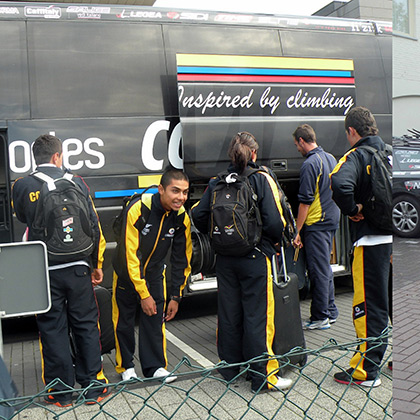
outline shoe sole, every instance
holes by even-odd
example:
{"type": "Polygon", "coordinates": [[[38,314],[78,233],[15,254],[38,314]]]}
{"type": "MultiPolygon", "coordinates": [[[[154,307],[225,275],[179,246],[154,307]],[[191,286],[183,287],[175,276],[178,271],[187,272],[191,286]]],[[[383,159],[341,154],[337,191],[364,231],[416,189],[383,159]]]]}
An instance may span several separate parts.
{"type": "Polygon", "coordinates": [[[177,380],[178,377],[176,376],[169,376],[165,378],[164,382],[167,384],[169,384],[177,380]]]}
{"type": "Polygon", "coordinates": [[[368,381],[361,381],[355,380],[351,381],[341,380],[334,378],[334,380],[338,383],[344,384],[346,385],[350,384],[353,385],[357,385],[365,387],[373,388],[377,387],[381,385],[381,381],[380,379],[368,381]]]}
{"type": "Polygon", "coordinates": [[[61,408],[64,408],[72,406],[72,402],[66,403],[64,403],[64,404],[57,401],[49,401],[44,399],[45,404],[54,405],[61,408]]]}
{"type": "Polygon", "coordinates": [[[321,326],[323,327],[317,326],[304,326],[303,328],[307,330],[323,330],[330,329],[331,326],[330,325],[328,326],[321,326]]]}

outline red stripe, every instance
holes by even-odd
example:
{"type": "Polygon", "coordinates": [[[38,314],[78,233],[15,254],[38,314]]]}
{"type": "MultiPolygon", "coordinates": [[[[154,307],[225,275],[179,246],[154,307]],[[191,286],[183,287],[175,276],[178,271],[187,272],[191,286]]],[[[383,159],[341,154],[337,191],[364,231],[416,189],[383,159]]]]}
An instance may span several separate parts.
{"type": "Polygon", "coordinates": [[[241,75],[216,75],[194,74],[178,74],[178,81],[216,82],[255,82],[260,83],[264,82],[275,83],[295,83],[338,84],[354,84],[354,78],[336,77],[319,77],[297,76],[263,76],[241,75]]]}

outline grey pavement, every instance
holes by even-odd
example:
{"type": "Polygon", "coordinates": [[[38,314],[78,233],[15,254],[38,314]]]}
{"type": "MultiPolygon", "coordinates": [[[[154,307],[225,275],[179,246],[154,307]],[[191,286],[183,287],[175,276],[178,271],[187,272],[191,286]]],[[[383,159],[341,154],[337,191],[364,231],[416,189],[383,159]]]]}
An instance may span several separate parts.
{"type": "MultiPolygon", "coordinates": [[[[375,420],[392,418],[392,373],[386,366],[386,362],[391,356],[392,346],[389,345],[381,375],[382,385],[374,389],[363,389],[357,386],[344,386],[333,381],[332,376],[341,367],[347,370],[349,358],[353,355],[355,336],[351,319],[352,293],[347,284],[337,288],[336,302],[340,312],[339,320],[329,330],[304,332],[308,348],[314,351],[308,358],[308,363],[300,370],[295,368],[287,370],[284,375],[295,380],[293,387],[287,392],[268,392],[257,394],[251,394],[249,383],[243,374],[235,384],[226,384],[211,366],[219,362],[216,349],[217,309],[215,293],[205,297],[184,299],[181,309],[176,319],[167,324],[169,369],[175,369],[179,379],[171,385],[164,385],[156,381],[138,379],[132,383],[113,386],[111,395],[101,405],[74,404],[71,410],[51,406],[45,407],[39,398],[13,418],[20,420],[67,419],[85,420],[90,419],[116,419],[120,420],[139,419],[151,420],[158,419],[195,420],[207,419],[248,420],[273,419],[282,420],[295,419],[344,420],[348,419],[375,420]]],[[[20,340],[5,337],[4,359],[22,395],[29,396],[44,391],[41,375],[41,365],[38,344],[33,334],[20,340]]],[[[104,371],[111,383],[117,384],[121,379],[114,369],[114,351],[104,357],[104,371]]],[[[310,300],[301,301],[302,318],[308,317],[310,300]]],[[[142,373],[137,359],[136,373],[142,373]]]]}
{"type": "Polygon", "coordinates": [[[395,350],[393,358],[394,373],[393,396],[394,420],[412,420],[420,418],[420,300],[420,268],[419,239],[410,239],[394,238],[393,254],[394,276],[393,292],[394,310],[394,340],[395,350]]]}

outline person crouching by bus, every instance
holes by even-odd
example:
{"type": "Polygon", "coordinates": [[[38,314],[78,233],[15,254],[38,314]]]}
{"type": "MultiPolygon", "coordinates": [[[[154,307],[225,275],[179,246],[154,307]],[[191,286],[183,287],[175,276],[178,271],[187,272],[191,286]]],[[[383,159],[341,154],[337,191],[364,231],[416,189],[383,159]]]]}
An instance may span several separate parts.
{"type": "Polygon", "coordinates": [[[176,169],[168,169],[163,174],[156,194],[143,194],[140,199],[127,204],[122,223],[122,237],[118,245],[114,260],[113,303],[113,318],[116,340],[116,371],[126,380],[137,377],[134,366],[135,338],[134,330],[137,309],[140,301],[141,308],[139,323],[139,357],[144,377],[163,378],[167,384],[177,379],[166,370],[167,364],[165,330],[165,322],[174,318],[177,312],[182,293],[191,271],[190,263],[192,252],[190,219],[183,206],[188,197],[189,181],[186,174],[176,169]],[[165,258],[172,245],[171,278],[172,291],[169,303],[166,309],[166,297],[165,258]]]}
{"type": "MultiPolygon", "coordinates": [[[[102,370],[100,339],[98,327],[98,310],[93,287],[101,283],[103,276],[102,267],[105,244],[97,214],[85,183],[81,177],[75,176],[71,179],[78,185],[86,197],[95,236],[93,251],[89,258],[61,263],[49,263],[49,273],[52,307],[47,313],[37,315],[37,323],[39,330],[43,373],[42,377],[46,385],[58,378],[63,384],[57,382],[44,399],[46,403],[64,407],[72,405],[72,392],[53,394],[54,391],[67,391],[74,386],[74,375],[81,386],[86,388],[94,381],[109,383],[102,370]],[[74,334],[77,353],[74,369],[70,349],[69,326],[74,334]]],[[[33,235],[33,224],[43,182],[32,174],[16,180],[12,188],[14,210],[18,219],[28,226],[28,236],[30,241],[33,235]]],[[[62,178],[66,172],[61,168],[63,157],[61,140],[54,136],[45,134],[37,138],[33,146],[33,154],[37,166],[36,171],[55,179],[62,178]]],[[[88,404],[99,402],[109,394],[107,388],[89,388],[84,395],[88,404]]],[[[66,227],[71,232],[72,220],[66,227]]]]}
{"type": "MultiPolygon", "coordinates": [[[[274,337],[274,305],[273,284],[271,274],[271,258],[275,253],[274,244],[281,241],[285,224],[275,180],[265,171],[261,170],[249,175],[249,181],[258,199],[258,206],[261,213],[263,229],[261,242],[245,256],[231,256],[217,252],[216,265],[216,273],[218,281],[218,330],[217,343],[219,359],[231,364],[237,364],[264,355],[273,355],[272,345],[274,337]]],[[[253,135],[247,132],[242,132],[235,135],[230,144],[228,152],[231,162],[227,172],[241,174],[247,169],[259,169],[256,163],[258,144],[253,135]]],[[[279,366],[276,358],[265,358],[263,362],[253,363],[249,372],[252,392],[261,389],[269,389],[274,390],[285,389],[291,386],[292,380],[276,376],[279,366]]],[[[202,198],[192,209],[192,217],[197,229],[203,233],[209,233],[210,209],[212,194],[218,179],[210,179],[209,185],[202,198]]],[[[233,380],[239,373],[239,366],[229,366],[219,371],[227,381],[233,380]]]]}

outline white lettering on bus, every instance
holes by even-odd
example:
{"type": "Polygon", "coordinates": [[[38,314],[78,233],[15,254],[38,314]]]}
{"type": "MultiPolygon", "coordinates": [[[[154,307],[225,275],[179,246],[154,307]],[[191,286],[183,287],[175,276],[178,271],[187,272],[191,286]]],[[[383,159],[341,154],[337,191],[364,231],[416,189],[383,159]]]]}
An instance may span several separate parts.
{"type": "Polygon", "coordinates": [[[83,166],[83,161],[79,160],[74,163],[71,163],[70,160],[71,157],[80,155],[83,151],[83,144],[79,139],[75,138],[70,138],[63,141],[63,166],[71,170],[80,170],[83,166]],[[75,148],[71,148],[74,144],[75,148]]]}
{"type": "Polygon", "coordinates": [[[22,140],[18,140],[13,142],[9,146],[9,162],[10,168],[13,172],[18,173],[25,173],[31,170],[31,148],[30,144],[22,140]],[[16,151],[20,148],[22,148],[21,153],[23,153],[23,160],[24,164],[22,167],[18,167],[16,163],[16,157],[18,152],[16,151]]]}
{"type": "Polygon", "coordinates": [[[104,154],[100,152],[91,148],[92,147],[90,146],[95,144],[101,147],[105,145],[104,144],[103,140],[97,137],[91,137],[86,140],[84,144],[84,148],[86,152],[87,153],[92,156],[96,157],[98,160],[97,164],[91,161],[92,160],[87,160],[85,161],[85,165],[90,169],[98,169],[104,166],[105,164],[105,159],[104,154]]]}
{"type": "Polygon", "coordinates": [[[327,108],[325,107],[334,108],[345,108],[343,115],[347,114],[354,104],[353,96],[343,97],[336,97],[335,91],[330,98],[331,91],[331,87],[325,90],[322,96],[308,97],[308,92],[303,93],[303,89],[299,89],[295,95],[290,96],[286,102],[288,108],[327,108]]]}
{"type": "Polygon", "coordinates": [[[178,169],[183,169],[183,162],[182,158],[179,154],[182,137],[182,128],[181,123],[178,123],[173,130],[169,141],[168,150],[168,159],[172,166],[178,169]]]}
{"type": "Polygon", "coordinates": [[[163,159],[159,160],[155,159],[153,152],[154,144],[156,140],[157,134],[161,131],[168,131],[170,125],[169,121],[160,120],[152,123],[147,129],[144,136],[141,153],[141,157],[144,165],[148,169],[152,171],[159,171],[163,169],[163,159]]]}

